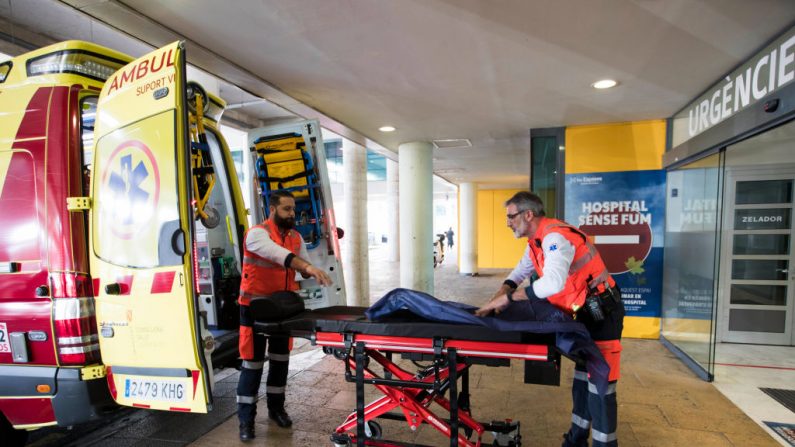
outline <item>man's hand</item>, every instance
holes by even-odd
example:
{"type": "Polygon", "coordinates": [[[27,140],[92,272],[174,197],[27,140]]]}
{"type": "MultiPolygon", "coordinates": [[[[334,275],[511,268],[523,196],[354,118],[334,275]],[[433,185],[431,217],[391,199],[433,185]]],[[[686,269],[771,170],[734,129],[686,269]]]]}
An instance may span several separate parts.
{"type": "Polygon", "coordinates": [[[303,273],[305,273],[307,276],[315,278],[322,286],[328,286],[332,284],[331,278],[322,270],[315,267],[311,265],[308,265],[303,273]]]}
{"type": "Polygon", "coordinates": [[[489,315],[493,310],[497,315],[508,306],[509,302],[506,294],[502,294],[492,298],[489,302],[477,310],[475,313],[476,316],[483,317],[489,315]]]}
{"type": "Polygon", "coordinates": [[[499,296],[507,294],[508,291],[513,290],[510,286],[506,284],[502,284],[501,286],[495,293],[492,297],[490,301],[493,301],[499,297],[499,296]]]}

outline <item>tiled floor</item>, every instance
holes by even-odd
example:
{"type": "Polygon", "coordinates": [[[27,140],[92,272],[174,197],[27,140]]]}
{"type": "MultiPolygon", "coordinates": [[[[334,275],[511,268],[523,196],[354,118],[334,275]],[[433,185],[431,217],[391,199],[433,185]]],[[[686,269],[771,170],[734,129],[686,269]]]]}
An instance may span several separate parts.
{"type": "MultiPolygon", "coordinates": [[[[619,412],[619,441],[623,446],[777,446],[777,442],[712,385],[699,379],[656,340],[625,339],[622,364],[622,377],[618,386],[619,412]]],[[[285,431],[268,422],[262,401],[256,427],[258,437],[251,445],[296,446],[330,446],[329,435],[353,409],[355,396],[353,385],[343,380],[342,363],[305,344],[295,351],[291,361],[291,376],[288,387],[288,410],[295,421],[293,428],[285,431]]],[[[560,388],[522,384],[523,370],[521,362],[515,362],[508,368],[473,367],[471,377],[473,417],[486,421],[509,418],[520,421],[524,446],[557,446],[570,421],[570,402],[571,362],[564,359],[560,388]]],[[[459,276],[453,261],[455,257],[449,254],[445,264],[436,270],[435,293],[438,298],[478,304],[488,299],[508,272],[504,270],[486,270],[476,277],[459,276]]],[[[397,265],[383,260],[381,252],[371,250],[371,296],[377,298],[398,285],[397,265]]],[[[444,445],[448,441],[427,425],[412,433],[403,422],[386,421],[382,424],[386,438],[438,446],[444,445]]],[[[199,446],[225,446],[238,444],[236,417],[232,417],[192,445],[199,446]]],[[[377,395],[370,390],[368,398],[377,395]]]]}
{"type": "Polygon", "coordinates": [[[780,439],[762,421],[795,424],[795,414],[759,389],[760,387],[784,389],[795,389],[795,347],[767,346],[721,343],[716,348],[715,387],[776,439],[780,439]]]}

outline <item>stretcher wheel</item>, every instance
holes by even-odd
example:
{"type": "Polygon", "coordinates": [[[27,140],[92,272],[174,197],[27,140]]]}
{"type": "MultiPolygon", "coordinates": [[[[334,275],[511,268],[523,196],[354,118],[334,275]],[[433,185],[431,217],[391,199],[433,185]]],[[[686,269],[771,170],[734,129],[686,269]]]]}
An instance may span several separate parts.
{"type": "Polygon", "coordinates": [[[345,360],[346,356],[346,351],[339,349],[333,349],[332,347],[331,353],[334,357],[335,358],[339,360],[345,360]]]}
{"type": "Polygon", "coordinates": [[[215,208],[209,206],[205,206],[204,211],[207,217],[201,217],[201,221],[204,226],[208,229],[212,229],[218,226],[220,222],[220,216],[218,212],[215,208]]]}
{"type": "Polygon", "coordinates": [[[378,422],[370,420],[372,421],[367,421],[367,426],[370,433],[369,437],[373,439],[381,439],[383,434],[382,428],[378,422]]]}

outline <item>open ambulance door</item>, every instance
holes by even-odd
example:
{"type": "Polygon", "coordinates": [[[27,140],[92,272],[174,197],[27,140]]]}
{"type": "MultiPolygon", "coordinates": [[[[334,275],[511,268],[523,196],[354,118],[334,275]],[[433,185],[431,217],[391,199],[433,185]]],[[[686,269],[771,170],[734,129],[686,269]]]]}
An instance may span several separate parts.
{"type": "Polygon", "coordinates": [[[256,222],[268,218],[270,195],[277,190],[289,191],[294,195],[296,204],[296,228],[303,237],[311,264],[326,271],[334,283],[328,287],[321,287],[314,278],[305,279],[298,275],[299,294],[304,298],[306,308],[313,309],[346,304],[345,290],[338,234],[332,200],[330,183],[321,128],[317,120],[299,122],[263,127],[249,131],[248,138],[253,170],[252,181],[252,207],[256,222]]]}
{"type": "Polygon", "coordinates": [[[211,408],[211,366],[204,349],[204,328],[198,312],[195,248],[190,145],[185,72],[185,52],[183,43],[175,42],[138,59],[116,72],[105,84],[98,99],[91,199],[91,263],[101,355],[112,396],[121,405],[164,410],[205,413],[211,408]]]}

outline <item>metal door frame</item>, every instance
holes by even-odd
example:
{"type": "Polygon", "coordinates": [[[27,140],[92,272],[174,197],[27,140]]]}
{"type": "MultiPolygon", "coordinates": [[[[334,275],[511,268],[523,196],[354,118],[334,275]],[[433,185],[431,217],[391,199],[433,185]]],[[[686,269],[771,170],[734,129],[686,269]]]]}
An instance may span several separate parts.
{"type": "MultiPolygon", "coordinates": [[[[795,214],[790,214],[790,244],[787,285],[785,332],[781,334],[733,331],[728,330],[729,313],[732,308],[730,301],[731,272],[733,256],[734,214],[737,207],[734,202],[737,181],[755,181],[789,179],[793,181],[793,199],[795,199],[795,165],[778,166],[771,168],[755,167],[726,167],[725,176],[725,192],[723,202],[723,226],[721,233],[720,271],[718,289],[718,307],[717,342],[741,343],[775,345],[795,345],[795,292],[795,214]]],[[[791,201],[788,205],[780,204],[741,205],[740,209],[762,207],[791,208],[795,213],[795,207],[791,201]]],[[[735,308],[750,308],[762,310],[779,310],[780,306],[735,305],[735,308]]],[[[767,234],[782,234],[782,230],[760,230],[767,234]]],[[[752,256],[756,259],[767,259],[762,255],[742,255],[752,256]]],[[[770,255],[770,259],[780,259],[784,255],[770,255]]],[[[759,281],[766,284],[771,281],[759,281]]]]}

